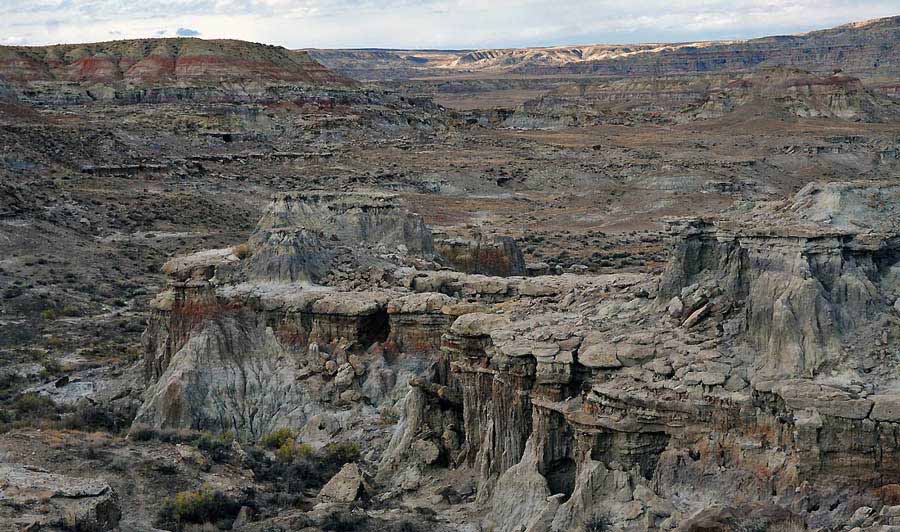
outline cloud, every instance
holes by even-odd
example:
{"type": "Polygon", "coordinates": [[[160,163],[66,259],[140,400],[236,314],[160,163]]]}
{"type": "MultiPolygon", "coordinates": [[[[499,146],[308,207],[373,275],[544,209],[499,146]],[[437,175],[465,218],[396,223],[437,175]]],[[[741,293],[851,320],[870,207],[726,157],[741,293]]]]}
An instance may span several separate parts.
{"type": "Polygon", "coordinates": [[[0,39],[0,45],[14,46],[19,45],[25,45],[30,43],[27,37],[5,37],[0,39]]]}
{"type": "Polygon", "coordinates": [[[175,32],[177,36],[182,37],[195,37],[201,35],[201,32],[193,29],[185,28],[178,28],[175,32]]]}
{"type": "Polygon", "coordinates": [[[316,47],[468,48],[604,43],[665,42],[716,39],[734,39],[808,31],[871,18],[900,14],[897,0],[638,0],[630,2],[615,0],[142,0],[139,12],[129,0],[0,0],[0,33],[5,41],[16,40],[36,44],[101,40],[112,31],[120,31],[123,38],[156,36],[160,27],[180,28],[175,34],[202,35],[209,38],[233,38],[283,45],[291,48],[316,47]]]}

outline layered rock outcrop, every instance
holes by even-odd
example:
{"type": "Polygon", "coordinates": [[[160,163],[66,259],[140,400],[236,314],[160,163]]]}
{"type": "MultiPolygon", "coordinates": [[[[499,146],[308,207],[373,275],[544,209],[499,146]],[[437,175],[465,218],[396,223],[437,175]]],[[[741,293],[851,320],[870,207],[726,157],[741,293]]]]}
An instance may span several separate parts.
{"type": "Polygon", "coordinates": [[[857,75],[897,73],[900,65],[896,43],[900,18],[896,16],[848,24],[834,28],[797,35],[764,37],[757,39],[736,41],[609,45],[563,46],[536,48],[447,51],[343,50],[312,50],[313,57],[337,71],[358,79],[406,79],[432,76],[445,78],[451,73],[509,73],[548,76],[579,75],[646,77],[723,72],[746,72],[761,68],[782,66],[829,72],[839,68],[857,75]]]}
{"type": "Polygon", "coordinates": [[[524,256],[515,241],[510,237],[496,236],[492,237],[478,233],[471,239],[441,239],[436,242],[436,250],[454,269],[462,272],[504,277],[525,275],[526,271],[524,256]]]}
{"type": "Polygon", "coordinates": [[[777,68],[765,69],[740,79],[732,81],[724,87],[711,91],[702,103],[686,113],[687,117],[698,119],[716,118],[736,114],[778,117],[828,118],[874,122],[895,121],[900,114],[900,104],[865,88],[860,79],[842,74],[819,76],[798,69],[777,68]]]}
{"type": "MultiPolygon", "coordinates": [[[[264,266],[229,250],[209,252],[169,263],[172,287],[157,300],[157,313],[147,333],[147,375],[150,383],[138,421],[155,425],[230,430],[252,440],[280,426],[298,427],[311,438],[359,437],[375,415],[401,414],[381,457],[376,481],[385,487],[378,500],[400,497],[421,487],[423,475],[469,475],[487,526],[500,531],[587,530],[602,526],[625,530],[703,530],[711,523],[758,522],[762,526],[823,526],[852,519],[863,504],[873,508],[900,483],[900,406],[897,390],[900,278],[900,188],[886,182],[810,184],[789,200],[756,205],[717,222],[689,219],[671,220],[676,242],[669,267],[661,277],[643,274],[497,277],[434,269],[428,260],[427,229],[401,209],[355,213],[295,195],[277,197],[258,230],[288,229],[320,235],[321,247],[298,248],[297,255],[314,257],[331,242],[357,242],[352,269],[376,262],[383,274],[362,290],[333,277],[331,286],[311,285],[279,265],[268,278],[264,266]],[[373,229],[361,231],[347,220],[365,220],[373,229]],[[403,255],[395,251],[399,234],[408,240],[403,255]]],[[[266,253],[268,239],[261,239],[252,253],[266,253]]],[[[859,522],[876,523],[867,513],[859,522]]]]}
{"type": "Polygon", "coordinates": [[[107,483],[101,480],[78,479],[50,473],[41,469],[13,464],[0,464],[0,521],[16,530],[76,530],[88,532],[103,532],[117,529],[121,516],[117,495],[107,483]]]}
{"type": "MultiPolygon", "coordinates": [[[[438,421],[461,428],[459,462],[475,469],[479,477],[479,499],[490,511],[488,521],[498,530],[579,530],[600,522],[629,530],[670,529],[681,523],[693,530],[714,519],[710,506],[720,504],[738,519],[784,524],[798,521],[817,528],[849,517],[856,509],[849,501],[876,500],[900,478],[895,466],[900,447],[883,434],[896,432],[894,408],[898,323],[895,307],[897,254],[896,186],[880,183],[810,185],[788,202],[762,206],[722,224],[683,223],[670,267],[658,283],[653,278],[610,278],[605,286],[573,285],[563,297],[505,307],[505,315],[471,314],[456,319],[442,346],[450,368],[445,381],[433,382],[460,396],[456,420],[444,413],[438,421]]],[[[425,410],[410,417],[423,421],[425,434],[441,433],[427,407],[436,402],[419,401],[425,410]]]]}
{"type": "Polygon", "coordinates": [[[388,396],[397,380],[396,372],[388,368],[383,345],[402,346],[433,345],[442,332],[433,330],[446,322],[440,310],[451,298],[400,300],[404,294],[388,282],[396,269],[426,263],[433,257],[432,236],[420,217],[401,208],[393,195],[304,193],[276,195],[248,243],[231,249],[209,251],[171,260],[164,268],[171,280],[168,289],[154,300],[154,314],[145,335],[145,377],[150,385],[135,422],[152,426],[232,431],[246,439],[256,439],[282,426],[298,427],[324,411],[329,404],[354,404],[365,409],[388,396]],[[362,278],[383,289],[357,291],[347,290],[362,278]],[[378,377],[372,382],[364,380],[369,366],[379,366],[378,377]]]}
{"type": "Polygon", "coordinates": [[[192,99],[233,101],[265,98],[273,93],[294,90],[298,94],[311,87],[341,89],[355,87],[355,82],[329,70],[311,58],[307,53],[290,51],[283,48],[233,40],[206,40],[194,38],[175,38],[171,39],[145,39],[86,44],[39,47],[0,47],[0,76],[25,100],[60,103],[74,103],[98,100],[121,101],[171,101],[192,99]]]}

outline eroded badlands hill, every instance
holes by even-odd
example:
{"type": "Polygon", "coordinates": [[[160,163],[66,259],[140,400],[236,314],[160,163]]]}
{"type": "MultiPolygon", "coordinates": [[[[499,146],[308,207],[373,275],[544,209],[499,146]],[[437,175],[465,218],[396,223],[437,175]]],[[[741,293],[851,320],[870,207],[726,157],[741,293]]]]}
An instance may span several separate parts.
{"type": "Polygon", "coordinates": [[[331,71],[314,60],[307,53],[290,51],[284,48],[234,40],[207,40],[191,38],[128,40],[99,43],[37,47],[0,47],[0,79],[12,93],[25,100],[59,103],[75,103],[98,100],[150,101],[171,101],[194,98],[209,99],[245,99],[252,96],[257,97],[297,86],[339,89],[354,87],[353,81],[331,71]]]}
{"type": "Polygon", "coordinates": [[[261,80],[343,85],[349,83],[347,79],[335,74],[313,60],[305,52],[294,52],[278,47],[233,40],[207,40],[192,38],[168,38],[118,41],[100,43],[35,47],[0,47],[0,77],[12,83],[46,81],[151,83],[164,82],[189,82],[217,80],[261,80]]]}

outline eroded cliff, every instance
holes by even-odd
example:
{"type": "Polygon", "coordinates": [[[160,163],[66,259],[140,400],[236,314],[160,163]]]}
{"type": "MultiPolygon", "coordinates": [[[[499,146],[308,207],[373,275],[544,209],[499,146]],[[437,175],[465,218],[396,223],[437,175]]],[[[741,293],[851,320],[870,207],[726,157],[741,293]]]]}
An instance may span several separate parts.
{"type": "Polygon", "coordinates": [[[268,239],[252,240],[249,249],[210,252],[170,262],[171,287],[157,299],[157,311],[145,336],[148,387],[137,423],[235,432],[252,441],[280,427],[296,427],[305,440],[321,443],[338,439],[362,441],[376,449],[367,466],[381,490],[379,502],[415,497],[436,479],[463,478],[473,481],[475,497],[466,518],[496,530],[533,532],[592,529],[604,525],[624,530],[705,530],[708,523],[741,520],[764,526],[821,527],[850,520],[859,508],[886,503],[900,482],[896,436],[900,413],[896,384],[900,255],[897,212],[898,186],[877,182],[810,184],[789,200],[747,206],[726,220],[672,219],[675,246],[665,274],[573,275],[501,278],[436,269],[430,230],[386,196],[278,195],[257,229],[302,231],[317,244],[284,248],[268,239]],[[324,255],[330,270],[348,270],[344,276],[292,275],[324,255]],[[371,430],[372,419],[397,418],[398,423],[371,430]],[[347,256],[330,254],[351,241],[355,247],[347,256]]]}

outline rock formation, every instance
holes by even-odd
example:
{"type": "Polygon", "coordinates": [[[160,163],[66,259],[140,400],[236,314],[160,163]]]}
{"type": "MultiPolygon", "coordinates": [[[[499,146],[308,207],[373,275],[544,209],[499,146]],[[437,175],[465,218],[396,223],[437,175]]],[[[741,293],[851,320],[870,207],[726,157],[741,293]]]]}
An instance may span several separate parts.
{"type": "Polygon", "coordinates": [[[795,69],[776,68],[763,70],[732,82],[722,89],[713,91],[697,108],[685,113],[690,117],[699,119],[720,117],[735,114],[755,116],[821,118],[853,119],[869,122],[879,122],[895,120],[900,116],[900,104],[888,98],[876,94],[866,89],[858,78],[837,74],[826,77],[795,69]]]}
{"type": "Polygon", "coordinates": [[[0,78],[25,100],[65,102],[81,102],[99,100],[140,101],[172,101],[183,99],[225,100],[258,99],[289,88],[327,87],[341,89],[355,86],[353,81],[330,71],[303,52],[294,52],[283,48],[231,40],[206,40],[193,38],[131,40],[89,44],[36,47],[0,47],[0,78]]]}
{"type": "Polygon", "coordinates": [[[505,277],[512,276],[523,276],[526,272],[524,256],[515,241],[510,237],[490,237],[479,233],[472,239],[442,239],[436,242],[436,251],[455,269],[461,272],[505,277]]]}
{"type": "Polygon", "coordinates": [[[795,67],[821,72],[842,69],[855,75],[883,74],[888,71],[896,74],[899,68],[897,41],[899,17],[887,17],[799,35],[777,36],[742,41],[702,42],[655,44],[565,46],[542,48],[467,50],[452,52],[373,50],[312,50],[313,56],[324,64],[357,79],[410,79],[429,75],[446,77],[450,73],[507,73],[537,75],[659,76],[717,72],[744,72],[767,67],[795,67]]]}
{"type": "MultiPolygon", "coordinates": [[[[706,530],[710,523],[757,522],[768,526],[802,523],[814,527],[855,518],[848,500],[875,502],[881,492],[900,483],[900,447],[896,442],[900,411],[896,386],[900,244],[900,186],[879,182],[810,184],[788,201],[757,204],[724,220],[672,219],[671,226],[677,242],[664,275],[637,274],[497,277],[434,269],[431,232],[415,217],[381,195],[279,194],[264,215],[246,253],[222,250],[176,259],[166,267],[173,281],[156,302],[156,313],[145,336],[148,389],[136,422],[155,426],[230,430],[251,441],[279,427],[297,427],[314,442],[357,437],[378,411],[402,413],[393,433],[380,433],[386,445],[375,481],[385,486],[381,501],[418,489],[423,474],[465,472],[473,477],[486,525],[498,531],[564,531],[609,526],[624,530],[706,530]],[[360,289],[358,276],[311,275],[324,256],[322,271],[373,267],[382,273],[360,289]],[[289,231],[295,245],[271,239],[274,231],[289,231]],[[334,252],[345,244],[357,248],[345,255],[334,252]]],[[[366,482],[356,465],[346,467],[323,497],[355,501],[366,482]]]]}
{"type": "Polygon", "coordinates": [[[106,482],[99,480],[82,480],[49,473],[41,469],[12,464],[0,464],[0,522],[17,530],[76,530],[88,532],[100,532],[115,529],[121,517],[121,512],[116,494],[106,482]]]}
{"type": "Polygon", "coordinates": [[[436,434],[455,426],[460,450],[443,446],[442,453],[459,452],[453,463],[474,467],[480,477],[479,500],[491,510],[489,519],[498,530],[572,530],[600,520],[628,530],[667,529],[682,521],[697,531],[703,518],[690,516],[718,502],[743,519],[775,523],[801,519],[814,528],[846,517],[848,496],[878,498],[876,489],[896,483],[898,472],[891,467],[900,448],[878,435],[895,430],[893,369],[898,355],[892,340],[900,331],[895,309],[897,244],[896,186],[873,183],[810,185],[788,203],[760,207],[747,216],[756,226],[734,221],[688,229],[657,289],[652,279],[612,277],[598,286],[576,283],[541,314],[531,302],[517,312],[506,303],[506,316],[473,313],[457,318],[441,345],[450,369],[447,378],[412,393],[426,399],[435,387],[459,398],[456,417],[428,412],[441,402],[418,399],[407,404],[407,416],[420,423],[407,425],[392,450],[402,456],[417,433],[436,434]]]}
{"type": "Polygon", "coordinates": [[[401,209],[392,195],[304,193],[276,195],[248,243],[236,248],[204,252],[171,260],[164,269],[171,278],[170,287],[154,301],[155,314],[145,335],[145,376],[151,384],[135,422],[151,426],[233,431],[243,438],[256,439],[280,427],[298,427],[321,412],[323,403],[358,403],[364,397],[373,404],[388,396],[396,381],[395,371],[387,369],[371,381],[362,381],[367,365],[386,365],[383,344],[391,337],[392,345],[434,344],[441,334],[426,331],[442,303],[400,301],[395,289],[342,292],[339,287],[374,282],[409,264],[426,264],[433,255],[432,234],[417,216],[401,209]]]}

